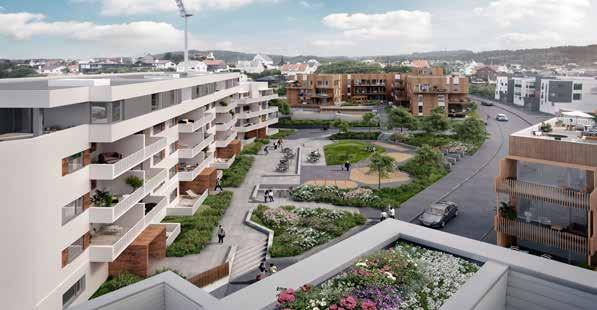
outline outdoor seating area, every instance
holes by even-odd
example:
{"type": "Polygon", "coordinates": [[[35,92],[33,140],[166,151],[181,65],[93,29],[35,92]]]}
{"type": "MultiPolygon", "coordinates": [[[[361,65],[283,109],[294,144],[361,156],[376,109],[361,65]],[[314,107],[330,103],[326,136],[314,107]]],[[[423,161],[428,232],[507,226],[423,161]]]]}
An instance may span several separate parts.
{"type": "Polygon", "coordinates": [[[113,164],[117,162],[123,158],[123,154],[116,152],[106,152],[98,155],[98,159],[97,163],[100,164],[113,164]]]}

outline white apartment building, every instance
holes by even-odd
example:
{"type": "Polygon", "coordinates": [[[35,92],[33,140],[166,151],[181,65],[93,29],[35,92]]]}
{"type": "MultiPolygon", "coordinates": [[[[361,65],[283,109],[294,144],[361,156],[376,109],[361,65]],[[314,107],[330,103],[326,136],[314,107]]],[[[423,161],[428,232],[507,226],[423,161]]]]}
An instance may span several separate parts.
{"type": "Polygon", "coordinates": [[[541,79],[539,107],[540,111],[551,114],[556,115],[563,111],[579,111],[591,113],[597,112],[597,79],[592,77],[558,77],[550,79],[541,79]]]}
{"type": "MultiPolygon", "coordinates": [[[[0,81],[0,162],[4,220],[1,231],[5,250],[0,258],[2,275],[8,281],[0,295],[3,309],[35,310],[58,310],[86,301],[111,274],[126,270],[139,274],[147,271],[149,255],[165,255],[166,244],[171,244],[180,232],[180,224],[161,223],[166,215],[193,215],[215,184],[219,169],[226,169],[240,152],[241,143],[237,138],[237,116],[232,113],[239,103],[239,92],[243,89],[263,86],[240,85],[237,73],[196,75],[146,73],[142,74],[88,76],[74,79],[56,78],[10,79],[0,81]],[[137,258],[139,246],[145,251],[145,259],[137,258]],[[183,195],[192,190],[197,196],[183,195]]],[[[265,119],[268,126],[277,118],[265,119]]]]}
{"type": "Polygon", "coordinates": [[[268,127],[272,125],[278,123],[278,107],[269,107],[269,100],[279,98],[272,88],[269,88],[267,82],[241,82],[239,93],[240,95],[235,112],[237,119],[236,127],[238,132],[238,138],[246,144],[251,142],[258,138],[265,138],[276,133],[279,130],[268,127]]]}
{"type": "Polygon", "coordinates": [[[513,100],[513,104],[519,106],[524,107],[526,102],[531,98],[536,98],[536,78],[516,77],[513,79],[514,83],[513,100]]]}
{"type": "Polygon", "coordinates": [[[508,82],[509,78],[506,76],[498,76],[496,79],[495,100],[499,100],[498,101],[502,99],[502,97],[506,97],[508,93],[508,82]]]}

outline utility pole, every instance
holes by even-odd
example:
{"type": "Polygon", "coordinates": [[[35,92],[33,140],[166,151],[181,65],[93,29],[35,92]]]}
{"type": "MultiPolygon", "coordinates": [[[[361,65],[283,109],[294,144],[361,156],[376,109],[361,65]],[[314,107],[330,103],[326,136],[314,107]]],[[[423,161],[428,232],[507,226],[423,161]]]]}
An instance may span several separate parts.
{"type": "Polygon", "coordinates": [[[188,40],[188,18],[194,15],[187,13],[186,9],[182,0],[175,0],[177,7],[178,7],[180,16],[185,19],[184,20],[185,24],[184,37],[185,42],[184,43],[184,73],[188,72],[189,66],[189,61],[188,40]]]}

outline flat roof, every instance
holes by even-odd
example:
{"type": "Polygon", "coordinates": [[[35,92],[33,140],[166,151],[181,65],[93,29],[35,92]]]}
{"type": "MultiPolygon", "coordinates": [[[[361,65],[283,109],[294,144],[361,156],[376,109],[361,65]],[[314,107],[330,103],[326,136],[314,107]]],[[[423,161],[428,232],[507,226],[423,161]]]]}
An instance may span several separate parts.
{"type": "MultiPolygon", "coordinates": [[[[541,123],[532,126],[524,129],[512,134],[512,136],[519,137],[524,137],[536,139],[549,140],[555,140],[574,143],[597,145],[597,136],[593,139],[588,138],[584,136],[582,131],[576,130],[570,130],[565,127],[561,127],[556,125],[559,119],[558,117],[551,119],[544,122],[545,124],[549,124],[553,127],[551,132],[541,132],[540,129],[541,123]]],[[[562,118],[566,118],[565,116],[562,118]]]]}

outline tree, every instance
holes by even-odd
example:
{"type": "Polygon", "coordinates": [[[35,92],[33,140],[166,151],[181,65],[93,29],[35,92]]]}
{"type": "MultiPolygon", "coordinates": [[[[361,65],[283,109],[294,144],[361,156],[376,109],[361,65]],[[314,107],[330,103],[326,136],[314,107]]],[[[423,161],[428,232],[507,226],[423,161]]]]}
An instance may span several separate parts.
{"type": "Polygon", "coordinates": [[[369,173],[373,173],[374,171],[378,173],[378,188],[381,188],[381,179],[391,173],[396,171],[396,163],[395,159],[389,156],[378,153],[374,153],[370,159],[371,163],[369,165],[369,173]]]}
{"type": "Polygon", "coordinates": [[[418,125],[417,119],[404,107],[396,107],[398,108],[391,109],[389,113],[390,126],[394,128],[399,127],[402,133],[404,128],[411,130],[417,129],[418,125]]]}
{"type": "Polygon", "coordinates": [[[423,118],[421,126],[424,131],[429,134],[433,134],[435,133],[442,132],[448,129],[449,123],[446,116],[443,108],[436,108],[432,110],[431,115],[423,118]]]}
{"type": "Polygon", "coordinates": [[[358,61],[341,61],[323,65],[318,68],[317,73],[328,74],[344,74],[369,73],[382,73],[383,71],[382,67],[378,65],[374,64],[368,64],[358,61]]]}
{"type": "Polygon", "coordinates": [[[483,121],[479,119],[476,114],[472,114],[461,122],[453,126],[453,130],[458,137],[462,140],[469,143],[475,144],[483,142],[487,137],[485,125],[483,121]]]}
{"type": "Polygon", "coordinates": [[[371,112],[366,112],[362,117],[364,122],[369,125],[369,132],[371,129],[371,125],[375,117],[375,114],[371,112]]]}
{"type": "Polygon", "coordinates": [[[341,133],[345,133],[349,131],[350,127],[350,123],[347,122],[339,119],[335,121],[333,125],[340,130],[341,133]]]}
{"type": "Polygon", "coordinates": [[[407,73],[411,72],[411,68],[410,67],[402,66],[396,66],[391,65],[384,67],[384,72],[389,73],[407,73]]]}
{"type": "Polygon", "coordinates": [[[278,111],[282,114],[285,115],[289,115],[291,111],[289,104],[288,106],[288,101],[284,99],[278,99],[280,98],[276,99],[270,100],[269,105],[278,107],[278,111]]]}
{"type": "Polygon", "coordinates": [[[278,87],[277,92],[279,96],[286,96],[287,94],[287,87],[284,85],[282,85],[278,87]]]}

